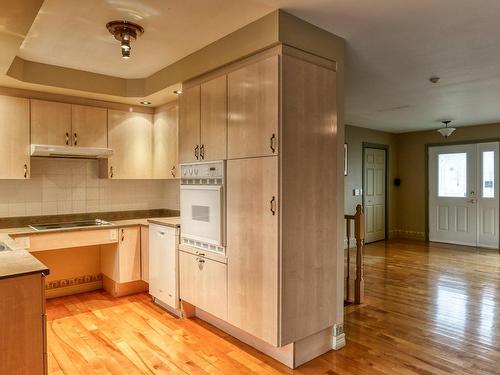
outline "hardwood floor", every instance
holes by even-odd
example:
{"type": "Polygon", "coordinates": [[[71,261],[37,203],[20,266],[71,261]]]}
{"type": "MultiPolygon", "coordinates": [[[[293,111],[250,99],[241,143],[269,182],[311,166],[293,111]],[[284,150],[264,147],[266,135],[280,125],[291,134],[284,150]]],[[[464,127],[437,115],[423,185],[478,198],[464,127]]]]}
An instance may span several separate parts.
{"type": "Polygon", "coordinates": [[[500,374],[500,256],[498,251],[410,241],[393,241],[370,244],[365,247],[365,285],[366,303],[360,306],[347,306],[345,321],[347,346],[339,351],[331,351],[293,371],[200,320],[178,320],[151,303],[147,293],[116,299],[101,291],[49,300],[47,305],[48,325],[49,374],[153,374],[157,373],[220,374],[345,374],[354,375],[403,374],[500,374]]]}

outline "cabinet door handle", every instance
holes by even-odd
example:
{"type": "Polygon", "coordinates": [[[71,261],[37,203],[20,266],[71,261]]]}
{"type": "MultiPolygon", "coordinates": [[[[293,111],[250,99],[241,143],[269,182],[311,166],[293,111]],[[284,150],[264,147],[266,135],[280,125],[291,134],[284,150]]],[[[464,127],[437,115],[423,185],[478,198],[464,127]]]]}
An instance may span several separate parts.
{"type": "Polygon", "coordinates": [[[28,176],[28,168],[27,164],[24,164],[24,178],[27,178],[28,176]]]}
{"type": "Polygon", "coordinates": [[[196,251],[196,254],[201,257],[204,257],[205,255],[206,254],[198,251],[196,251]]]}
{"type": "Polygon", "coordinates": [[[74,146],[77,146],[78,142],[78,139],[76,131],[74,134],[74,146]]]}
{"type": "Polygon", "coordinates": [[[205,153],[205,149],[204,144],[202,144],[200,150],[200,157],[203,161],[204,159],[205,153]]]}
{"type": "Polygon", "coordinates": [[[270,148],[273,154],[274,153],[276,152],[276,134],[275,136],[274,132],[270,138],[270,148]]]}
{"type": "Polygon", "coordinates": [[[121,241],[123,242],[125,238],[125,233],[123,227],[121,230],[121,241]]]}
{"type": "Polygon", "coordinates": [[[114,175],[113,166],[110,167],[109,177],[112,178],[113,178],[114,175]]]}
{"type": "Polygon", "coordinates": [[[205,260],[201,258],[196,258],[197,262],[200,263],[205,263],[205,260]]]}
{"type": "Polygon", "coordinates": [[[199,158],[199,146],[198,144],[195,148],[195,156],[198,161],[199,158]]]}
{"type": "Polygon", "coordinates": [[[273,196],[270,202],[270,210],[273,216],[276,214],[276,200],[274,196],[273,196]]]}
{"type": "Polygon", "coordinates": [[[69,133],[67,131],[65,134],[65,141],[66,145],[69,145],[69,141],[70,141],[69,137],[69,133]]]}
{"type": "Polygon", "coordinates": [[[171,174],[174,178],[176,175],[176,166],[174,165],[171,170],[171,174]]]}

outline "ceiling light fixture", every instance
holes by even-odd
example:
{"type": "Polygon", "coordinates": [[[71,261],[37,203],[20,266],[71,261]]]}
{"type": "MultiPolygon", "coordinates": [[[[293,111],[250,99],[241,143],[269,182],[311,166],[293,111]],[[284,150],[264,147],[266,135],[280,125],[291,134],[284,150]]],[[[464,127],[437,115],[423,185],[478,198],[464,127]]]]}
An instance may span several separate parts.
{"type": "Polygon", "coordinates": [[[140,104],[145,105],[149,105],[152,103],[149,101],[141,101],[140,104]]]}
{"type": "Polygon", "coordinates": [[[143,27],[134,23],[126,21],[111,21],[106,24],[107,30],[113,35],[116,40],[120,41],[121,45],[122,58],[126,59],[130,59],[131,42],[135,40],[144,33],[143,27]]]}
{"type": "Polygon", "coordinates": [[[449,123],[451,123],[451,120],[443,120],[445,121],[440,121],[446,126],[443,128],[441,128],[437,130],[445,139],[449,137],[456,129],[457,128],[452,127],[448,127],[449,123]]]}
{"type": "Polygon", "coordinates": [[[173,91],[174,94],[178,95],[182,94],[182,90],[180,89],[176,90],[173,91]]]}
{"type": "Polygon", "coordinates": [[[433,76],[429,78],[429,81],[434,84],[438,83],[440,81],[440,77],[436,76],[433,76]]]}

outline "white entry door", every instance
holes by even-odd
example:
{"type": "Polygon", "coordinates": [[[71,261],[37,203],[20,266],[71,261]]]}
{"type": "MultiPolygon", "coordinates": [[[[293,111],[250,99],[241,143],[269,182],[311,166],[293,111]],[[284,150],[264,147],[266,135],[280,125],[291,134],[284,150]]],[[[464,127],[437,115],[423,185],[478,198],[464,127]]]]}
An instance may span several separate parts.
{"type": "Polygon", "coordinates": [[[385,239],[385,222],[386,182],[386,151],[382,149],[364,148],[364,155],[365,159],[364,164],[364,188],[363,186],[364,198],[365,226],[365,242],[368,243],[385,239]]]}
{"type": "Polygon", "coordinates": [[[498,248],[499,234],[498,210],[499,206],[498,195],[498,142],[490,143],[429,147],[429,240],[433,241],[476,246],[498,248]]]}

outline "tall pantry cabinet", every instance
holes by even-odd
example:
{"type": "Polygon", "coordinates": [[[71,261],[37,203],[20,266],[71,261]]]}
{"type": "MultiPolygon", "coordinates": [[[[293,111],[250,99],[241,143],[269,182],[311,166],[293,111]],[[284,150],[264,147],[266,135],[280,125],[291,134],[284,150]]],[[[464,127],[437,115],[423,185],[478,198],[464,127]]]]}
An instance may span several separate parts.
{"type": "MultiPolygon", "coordinates": [[[[226,186],[227,232],[227,323],[275,347],[280,347],[298,341],[332,327],[335,322],[336,300],[336,282],[337,206],[336,201],[337,151],[336,63],[286,46],[281,45],[185,84],[186,91],[223,76],[227,81],[227,182],[226,186]]],[[[183,145],[183,129],[194,115],[198,119],[200,101],[180,99],[180,144],[183,145]]]]}

